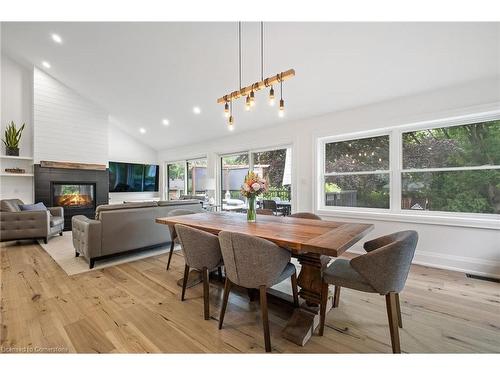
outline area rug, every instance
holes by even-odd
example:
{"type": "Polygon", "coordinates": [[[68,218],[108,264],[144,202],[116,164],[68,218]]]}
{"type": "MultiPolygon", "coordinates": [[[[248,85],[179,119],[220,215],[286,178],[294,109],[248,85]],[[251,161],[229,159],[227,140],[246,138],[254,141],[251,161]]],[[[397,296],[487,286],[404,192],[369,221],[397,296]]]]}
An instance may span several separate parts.
{"type": "Polygon", "coordinates": [[[72,275],[104,268],[145,258],[167,253],[170,247],[164,246],[153,249],[141,251],[109,258],[98,261],[96,261],[93,269],[89,269],[88,261],[83,256],[75,257],[75,252],[72,241],[72,231],[64,232],[63,236],[55,236],[49,239],[47,245],[43,241],[39,241],[40,246],[47,252],[68,275],[72,275]]]}

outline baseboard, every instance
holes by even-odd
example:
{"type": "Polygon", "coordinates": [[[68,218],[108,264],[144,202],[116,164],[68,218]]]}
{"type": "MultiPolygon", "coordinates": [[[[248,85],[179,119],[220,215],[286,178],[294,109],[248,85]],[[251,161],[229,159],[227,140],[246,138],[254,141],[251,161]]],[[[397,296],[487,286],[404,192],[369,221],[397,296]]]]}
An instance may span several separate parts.
{"type": "MultiPolygon", "coordinates": [[[[424,266],[449,270],[458,272],[486,277],[496,278],[500,278],[500,262],[469,257],[465,257],[438,253],[426,251],[417,251],[414,258],[413,263],[424,266]]],[[[366,253],[362,248],[354,248],[348,251],[353,253],[360,254],[366,253]]]]}

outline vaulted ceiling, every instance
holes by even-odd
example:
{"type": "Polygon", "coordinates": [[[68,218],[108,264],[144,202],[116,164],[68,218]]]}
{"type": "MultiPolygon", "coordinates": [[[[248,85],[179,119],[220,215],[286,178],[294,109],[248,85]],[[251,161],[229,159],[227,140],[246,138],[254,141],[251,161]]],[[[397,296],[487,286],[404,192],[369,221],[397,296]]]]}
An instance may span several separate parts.
{"type": "MultiPolygon", "coordinates": [[[[61,23],[2,23],[2,51],[24,64],[37,66],[103,107],[122,124],[124,130],[157,150],[225,136],[228,132],[221,105],[216,104],[217,98],[238,88],[237,23],[111,23],[75,22],[61,23]],[[63,44],[56,44],[51,38],[52,32],[62,36],[63,44]],[[40,63],[48,60],[52,68],[46,69],[40,63]],[[200,114],[193,113],[194,105],[202,109],[200,114]],[[170,121],[168,127],[161,124],[164,117],[170,121]],[[141,127],[147,130],[145,134],[138,132],[141,127]]],[[[277,116],[277,108],[268,106],[266,100],[267,92],[256,93],[256,108],[250,112],[243,111],[243,100],[234,104],[235,133],[394,98],[432,90],[499,75],[500,57],[500,28],[498,23],[265,23],[264,75],[271,75],[294,67],[297,76],[284,84],[286,116],[282,119],[277,116]]],[[[242,23],[243,86],[260,79],[260,23],[242,23]]]]}

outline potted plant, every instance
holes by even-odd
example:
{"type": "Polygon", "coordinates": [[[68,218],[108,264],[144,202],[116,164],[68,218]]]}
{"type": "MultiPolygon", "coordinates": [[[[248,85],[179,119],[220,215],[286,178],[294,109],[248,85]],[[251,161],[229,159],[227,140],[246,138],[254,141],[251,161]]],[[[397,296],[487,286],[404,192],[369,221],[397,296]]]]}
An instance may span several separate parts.
{"type": "Polygon", "coordinates": [[[13,120],[6,128],[4,134],[6,138],[2,139],[2,140],[6,147],[6,155],[11,156],[19,156],[19,144],[21,137],[23,129],[24,131],[25,123],[18,130],[13,120]]]}
{"type": "Polygon", "coordinates": [[[259,177],[255,172],[249,171],[244,180],[244,182],[241,188],[241,194],[248,199],[247,222],[256,222],[256,212],[255,201],[257,196],[267,191],[268,189],[268,185],[266,180],[259,177]]]}

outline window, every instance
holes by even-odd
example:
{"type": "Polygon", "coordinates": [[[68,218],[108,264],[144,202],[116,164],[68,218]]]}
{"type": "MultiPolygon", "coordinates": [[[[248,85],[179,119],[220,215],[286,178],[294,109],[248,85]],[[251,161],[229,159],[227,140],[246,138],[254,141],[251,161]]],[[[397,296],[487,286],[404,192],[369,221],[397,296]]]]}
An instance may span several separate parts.
{"type": "Polygon", "coordinates": [[[390,204],[390,197],[389,138],[389,135],[324,143],[324,173],[323,180],[324,188],[322,200],[324,206],[363,207],[388,209],[390,204]]]}
{"type": "Polygon", "coordinates": [[[207,158],[202,159],[188,160],[187,163],[187,190],[189,195],[205,195],[207,192],[207,158]]]}
{"type": "Polygon", "coordinates": [[[223,210],[238,211],[246,208],[246,198],[239,193],[246,174],[251,170],[266,179],[269,183],[269,190],[259,198],[274,200],[278,203],[279,210],[291,212],[291,190],[292,148],[283,147],[275,149],[244,152],[221,156],[220,160],[221,164],[221,189],[220,193],[223,210]]]}
{"type": "Polygon", "coordinates": [[[185,162],[179,162],[167,164],[167,182],[168,200],[177,200],[181,198],[181,195],[183,195],[185,190],[185,162]]]}
{"type": "Polygon", "coordinates": [[[167,164],[167,180],[168,200],[176,200],[181,199],[183,195],[189,195],[206,196],[208,188],[207,187],[207,158],[200,158],[176,162],[167,164]]]}
{"type": "Polygon", "coordinates": [[[401,177],[402,194],[401,209],[406,210],[419,210],[453,212],[500,214],[500,120],[449,127],[444,127],[407,132],[402,134],[403,169],[401,177]]]}
{"type": "Polygon", "coordinates": [[[249,157],[248,153],[237,154],[224,156],[221,157],[221,196],[223,210],[238,210],[245,207],[245,199],[240,192],[240,188],[245,176],[249,170],[249,157]]]}
{"type": "MultiPolygon", "coordinates": [[[[414,220],[418,218],[432,217],[431,222],[441,221],[445,217],[460,224],[467,223],[474,226],[498,226],[498,219],[489,215],[500,215],[500,112],[433,121],[431,126],[425,123],[389,129],[386,133],[345,138],[324,138],[318,140],[319,180],[317,203],[320,210],[350,211],[344,215],[349,215],[358,210],[367,216],[371,213],[360,208],[385,209],[389,215],[398,215],[397,220],[414,220]]],[[[374,212],[376,218],[382,212],[374,212]]],[[[428,219],[417,219],[426,223],[428,219]]]]}
{"type": "Polygon", "coordinates": [[[253,171],[268,181],[269,189],[263,196],[264,199],[274,199],[272,200],[291,202],[291,148],[284,148],[275,150],[256,152],[252,153],[253,167],[253,171]]]}

